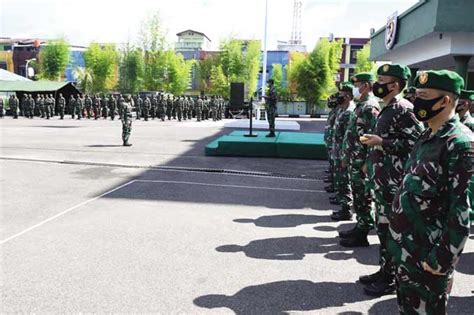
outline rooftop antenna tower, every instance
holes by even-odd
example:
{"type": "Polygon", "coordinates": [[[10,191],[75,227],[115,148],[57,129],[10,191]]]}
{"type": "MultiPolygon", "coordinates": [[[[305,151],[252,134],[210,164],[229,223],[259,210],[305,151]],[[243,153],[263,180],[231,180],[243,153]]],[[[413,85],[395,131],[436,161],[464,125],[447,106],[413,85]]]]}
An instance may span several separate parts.
{"type": "Polygon", "coordinates": [[[291,39],[290,39],[289,43],[295,45],[301,45],[302,43],[301,27],[302,5],[302,1],[300,0],[294,0],[293,20],[292,25],[291,39]]]}

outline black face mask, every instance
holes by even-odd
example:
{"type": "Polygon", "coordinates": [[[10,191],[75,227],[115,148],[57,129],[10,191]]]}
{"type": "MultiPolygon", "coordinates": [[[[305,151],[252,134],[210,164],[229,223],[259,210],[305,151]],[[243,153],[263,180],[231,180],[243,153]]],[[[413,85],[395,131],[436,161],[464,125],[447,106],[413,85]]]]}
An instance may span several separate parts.
{"type": "Polygon", "coordinates": [[[432,110],[433,106],[445,97],[441,95],[441,97],[433,99],[425,100],[417,97],[414,102],[414,112],[417,119],[422,122],[426,121],[434,117],[440,113],[444,110],[444,107],[441,108],[437,110],[432,110]]]}
{"type": "Polygon", "coordinates": [[[340,105],[344,103],[345,99],[345,97],[343,96],[338,96],[337,99],[337,104],[340,105]]]}
{"type": "Polygon", "coordinates": [[[374,83],[373,88],[373,92],[375,96],[379,98],[383,98],[388,95],[391,91],[389,91],[388,86],[388,84],[390,84],[394,82],[394,81],[383,84],[380,84],[377,82],[374,83]]]}

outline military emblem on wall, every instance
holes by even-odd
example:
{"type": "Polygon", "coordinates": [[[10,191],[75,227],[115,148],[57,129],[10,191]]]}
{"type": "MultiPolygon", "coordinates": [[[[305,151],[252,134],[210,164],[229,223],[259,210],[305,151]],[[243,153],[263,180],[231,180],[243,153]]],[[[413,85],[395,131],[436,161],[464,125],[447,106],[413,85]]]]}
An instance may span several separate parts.
{"type": "Polygon", "coordinates": [[[395,43],[397,33],[397,29],[398,13],[396,12],[389,17],[386,25],[385,34],[385,45],[388,50],[392,49],[395,43]]]}

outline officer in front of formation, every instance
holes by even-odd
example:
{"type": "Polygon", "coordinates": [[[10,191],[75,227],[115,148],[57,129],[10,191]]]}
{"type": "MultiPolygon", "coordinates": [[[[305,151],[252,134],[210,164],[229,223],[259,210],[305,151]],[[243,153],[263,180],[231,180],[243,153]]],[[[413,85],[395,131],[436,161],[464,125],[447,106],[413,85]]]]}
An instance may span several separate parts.
{"type": "Polygon", "coordinates": [[[445,314],[453,278],[453,273],[469,235],[469,213],[471,209],[473,176],[474,134],[461,122],[456,110],[459,96],[469,97],[461,92],[465,82],[457,73],[447,70],[422,72],[415,80],[416,92],[417,96],[414,102],[414,112],[418,120],[427,123],[429,128],[421,135],[405,166],[405,172],[400,188],[395,196],[392,210],[389,215],[389,232],[388,249],[395,262],[396,273],[397,298],[401,314],[445,314]]]}

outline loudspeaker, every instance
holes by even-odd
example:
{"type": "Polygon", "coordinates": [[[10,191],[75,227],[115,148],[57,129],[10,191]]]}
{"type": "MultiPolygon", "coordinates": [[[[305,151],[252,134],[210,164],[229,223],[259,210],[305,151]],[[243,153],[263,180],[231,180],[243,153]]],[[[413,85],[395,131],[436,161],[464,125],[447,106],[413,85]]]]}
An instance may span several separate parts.
{"type": "Polygon", "coordinates": [[[230,98],[230,106],[233,107],[240,107],[244,106],[245,87],[244,83],[231,83],[230,98]]]}

